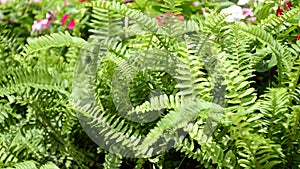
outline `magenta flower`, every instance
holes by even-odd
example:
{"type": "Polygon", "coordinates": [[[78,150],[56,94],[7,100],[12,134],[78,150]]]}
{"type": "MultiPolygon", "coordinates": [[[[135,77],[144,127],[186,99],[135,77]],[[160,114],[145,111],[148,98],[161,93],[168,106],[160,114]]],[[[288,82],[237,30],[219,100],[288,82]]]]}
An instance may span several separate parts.
{"type": "Polygon", "coordinates": [[[69,14],[65,14],[60,21],[61,21],[62,25],[64,26],[67,20],[68,20],[69,14]]]}
{"type": "Polygon", "coordinates": [[[242,8],[243,15],[246,17],[248,16],[252,16],[250,17],[254,16],[254,13],[253,13],[251,8],[242,8]]]}
{"type": "Polygon", "coordinates": [[[72,19],[67,28],[69,30],[73,29],[75,26],[75,21],[76,20],[72,19]]]}
{"type": "Polygon", "coordinates": [[[256,17],[252,17],[247,19],[248,22],[252,22],[256,21],[257,18],[256,17]]]}
{"type": "Polygon", "coordinates": [[[165,12],[165,14],[161,17],[164,19],[168,20],[170,16],[171,15],[167,12],[165,12]]]}
{"type": "Polygon", "coordinates": [[[196,1],[192,4],[196,7],[200,5],[199,1],[196,1]]]}
{"type": "Polygon", "coordinates": [[[156,21],[157,20],[159,24],[165,24],[164,20],[163,22],[162,19],[160,17],[156,17],[156,21]]]}

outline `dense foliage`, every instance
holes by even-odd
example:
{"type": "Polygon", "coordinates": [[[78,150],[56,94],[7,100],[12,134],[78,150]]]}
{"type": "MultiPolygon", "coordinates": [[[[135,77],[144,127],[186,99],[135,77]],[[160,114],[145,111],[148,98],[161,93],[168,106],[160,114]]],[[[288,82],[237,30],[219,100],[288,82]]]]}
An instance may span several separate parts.
{"type": "Polygon", "coordinates": [[[129,1],[107,1],[103,0],[85,1],[33,1],[25,0],[21,2],[17,1],[0,2],[0,9],[3,16],[0,31],[0,129],[0,168],[138,168],[280,168],[293,169],[300,168],[300,88],[299,84],[300,66],[300,5],[298,1],[275,2],[270,0],[260,2],[253,0],[246,4],[237,3],[245,8],[253,9],[253,14],[233,18],[225,11],[229,7],[239,8],[234,1],[225,2],[216,0],[199,2],[184,0],[147,1],[143,0],[129,1]]]}

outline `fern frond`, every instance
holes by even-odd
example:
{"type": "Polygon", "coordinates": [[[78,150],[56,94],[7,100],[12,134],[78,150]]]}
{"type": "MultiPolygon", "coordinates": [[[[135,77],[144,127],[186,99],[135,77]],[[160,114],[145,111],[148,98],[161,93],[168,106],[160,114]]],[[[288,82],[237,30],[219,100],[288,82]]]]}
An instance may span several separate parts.
{"type": "MultiPolygon", "coordinates": [[[[290,59],[291,68],[286,73],[286,77],[287,75],[285,82],[286,86],[290,87],[289,88],[289,92],[291,93],[295,93],[296,88],[297,88],[300,75],[300,43],[298,40],[297,43],[292,45],[292,48],[289,48],[289,52],[293,53],[294,56],[292,57],[295,59],[291,60],[290,59]]],[[[293,99],[291,96],[289,104],[293,99]]]]}
{"type": "Polygon", "coordinates": [[[67,85],[65,81],[60,77],[50,72],[45,69],[35,68],[37,69],[28,69],[20,68],[13,71],[2,74],[1,84],[0,89],[0,96],[9,95],[14,92],[18,91],[27,87],[33,87],[37,89],[48,90],[52,90],[60,92],[65,95],[69,97],[69,93],[66,89],[67,85]]]}
{"type": "Polygon", "coordinates": [[[160,6],[163,8],[159,9],[163,12],[167,12],[176,14],[180,14],[182,10],[182,8],[180,8],[180,7],[184,1],[182,0],[165,0],[163,4],[160,6]]]}
{"type": "Polygon", "coordinates": [[[179,108],[181,103],[179,95],[174,96],[172,95],[169,96],[165,95],[161,95],[158,97],[152,97],[150,98],[150,102],[147,101],[140,105],[133,108],[128,113],[129,116],[137,117],[141,119],[141,120],[143,119],[139,117],[142,117],[146,119],[152,119],[150,118],[154,116],[153,114],[157,114],[157,111],[164,109],[175,109],[175,110],[179,108]]]}
{"type": "Polygon", "coordinates": [[[105,163],[102,165],[104,165],[104,169],[118,169],[121,167],[122,161],[122,157],[120,155],[110,154],[112,153],[107,153],[105,156],[105,163]]]}
{"type": "Polygon", "coordinates": [[[160,29],[155,19],[143,14],[143,13],[137,11],[129,8],[125,5],[115,1],[110,2],[110,1],[95,1],[91,2],[82,4],[82,6],[89,7],[95,7],[105,9],[113,12],[118,13],[124,16],[128,16],[131,20],[132,19],[147,30],[151,32],[156,32],[160,29]]]}
{"type": "Polygon", "coordinates": [[[296,15],[300,13],[300,9],[299,7],[295,7],[291,10],[286,12],[282,15],[279,17],[278,17],[275,15],[269,15],[269,17],[265,19],[262,19],[258,25],[257,26],[262,28],[268,32],[274,31],[274,30],[278,29],[278,27],[291,18],[292,18],[296,15]]]}
{"type": "Polygon", "coordinates": [[[200,148],[197,148],[194,142],[189,140],[188,138],[183,139],[182,137],[181,140],[177,142],[175,146],[176,150],[184,153],[190,158],[195,159],[205,166],[207,168],[211,168],[213,164],[217,164],[217,168],[225,168],[234,169],[239,167],[237,161],[238,160],[233,151],[231,150],[224,152],[224,148],[223,150],[219,145],[214,142],[204,142],[200,144],[200,148]]]}
{"type": "Polygon", "coordinates": [[[73,37],[67,32],[64,33],[62,32],[58,33],[52,33],[52,34],[39,37],[36,39],[28,42],[28,44],[24,46],[24,51],[23,55],[27,55],[34,52],[41,50],[49,49],[49,48],[53,47],[72,46],[80,48],[86,45],[86,41],[81,38],[75,37],[73,37]]]}
{"type": "Polygon", "coordinates": [[[300,152],[298,151],[296,151],[300,149],[299,140],[300,142],[300,110],[299,106],[293,106],[292,108],[292,112],[288,118],[285,124],[286,129],[287,127],[287,132],[286,136],[287,136],[284,141],[286,145],[287,149],[286,151],[287,157],[287,163],[288,167],[293,168],[295,167],[296,168],[300,166],[300,162],[299,158],[300,156],[300,152]]]}
{"type": "Polygon", "coordinates": [[[194,39],[186,37],[186,47],[179,47],[179,53],[181,57],[178,58],[178,62],[176,66],[176,72],[179,74],[175,77],[179,83],[175,86],[180,90],[179,94],[186,97],[189,96],[195,98],[199,96],[205,100],[209,100],[210,96],[208,93],[210,93],[210,84],[205,74],[202,70],[205,69],[204,63],[205,55],[209,55],[208,57],[215,57],[206,52],[206,48],[202,46],[207,45],[205,39],[199,35],[200,36],[194,39]],[[200,44],[196,39],[200,40],[200,44]]]}
{"type": "Polygon", "coordinates": [[[200,30],[207,34],[220,34],[218,33],[221,29],[222,23],[226,22],[225,21],[226,15],[222,14],[212,14],[207,17],[204,18],[198,15],[194,15],[192,16],[192,20],[199,25],[200,30]]]}
{"type": "MultiPolygon", "coordinates": [[[[7,147],[2,146],[0,149],[0,167],[3,167],[8,165],[11,164],[18,162],[19,160],[16,156],[10,153],[7,149],[7,147]]],[[[3,144],[1,141],[0,143],[3,144]]]]}
{"type": "Polygon", "coordinates": [[[282,139],[279,137],[283,134],[284,130],[284,126],[282,126],[283,122],[286,118],[286,114],[288,114],[288,93],[286,89],[284,88],[271,88],[273,89],[268,89],[267,93],[261,96],[261,99],[258,100],[260,114],[262,116],[259,121],[259,125],[261,126],[260,132],[265,133],[263,134],[268,134],[268,138],[277,142],[278,142],[282,139]]]}
{"type": "Polygon", "coordinates": [[[269,46],[272,51],[276,57],[278,69],[278,82],[280,87],[284,78],[285,67],[289,67],[287,66],[285,66],[284,61],[286,56],[284,55],[285,53],[285,48],[278,43],[272,36],[271,34],[264,30],[258,27],[254,26],[242,26],[241,24],[239,29],[252,37],[256,38],[257,39],[263,43],[269,46]]]}
{"type": "Polygon", "coordinates": [[[136,148],[142,150],[143,153],[153,153],[147,148],[149,147],[157,141],[161,137],[166,134],[165,132],[169,129],[174,128],[172,127],[179,128],[183,125],[187,125],[185,124],[198,116],[206,116],[202,114],[205,110],[209,110],[213,112],[222,112],[222,108],[219,106],[215,104],[207,102],[197,101],[193,101],[193,99],[188,99],[183,101],[181,107],[175,111],[171,111],[160,120],[155,128],[151,129],[143,141],[143,143],[139,146],[136,148]],[[182,105],[184,104],[185,106],[182,105]]]}
{"type": "Polygon", "coordinates": [[[282,151],[281,145],[275,143],[271,140],[269,138],[265,138],[261,135],[257,134],[256,131],[253,131],[254,122],[257,118],[248,118],[242,114],[253,112],[253,109],[249,109],[247,110],[241,110],[239,113],[230,115],[230,119],[238,128],[233,127],[232,130],[233,137],[237,138],[236,139],[236,144],[238,151],[239,158],[238,162],[241,167],[249,168],[257,168],[262,169],[266,168],[270,169],[277,165],[286,162],[282,160],[285,156],[282,151]]]}
{"type": "Polygon", "coordinates": [[[91,26],[94,28],[89,30],[91,33],[95,33],[91,36],[91,38],[96,39],[103,40],[107,38],[110,38],[119,36],[119,37],[124,34],[124,32],[122,26],[121,17],[120,15],[109,11],[110,10],[93,7],[92,14],[93,19],[91,21],[91,26]]]}
{"type": "MultiPolygon", "coordinates": [[[[99,107],[95,104],[91,104],[80,106],[83,104],[79,102],[74,105],[74,109],[78,112],[82,122],[80,123],[85,124],[85,128],[88,128],[90,133],[89,134],[96,133],[93,137],[97,144],[99,144],[102,148],[106,149],[115,154],[121,154],[124,156],[135,157],[135,151],[133,151],[133,147],[140,143],[140,137],[138,132],[134,131],[134,127],[127,123],[125,119],[118,117],[115,115],[111,115],[107,113],[103,110],[102,106],[99,107]]],[[[100,101],[97,105],[101,105],[100,101]]]]}
{"type": "Polygon", "coordinates": [[[37,165],[37,163],[33,161],[23,161],[25,162],[18,163],[14,165],[14,168],[19,169],[38,169],[36,165],[37,165]]]}

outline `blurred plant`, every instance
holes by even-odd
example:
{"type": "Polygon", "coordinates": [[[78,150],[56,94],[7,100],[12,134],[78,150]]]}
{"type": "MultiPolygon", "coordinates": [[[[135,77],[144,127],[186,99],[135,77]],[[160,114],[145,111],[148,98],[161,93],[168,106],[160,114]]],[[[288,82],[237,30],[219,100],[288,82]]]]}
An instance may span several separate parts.
{"type": "Polygon", "coordinates": [[[87,2],[63,1],[19,2],[1,1],[1,17],[5,22],[1,22],[0,65],[0,146],[0,167],[5,168],[137,168],[264,168],[299,168],[300,116],[299,59],[300,45],[299,22],[300,10],[298,1],[285,2],[282,7],[284,11],[278,18],[275,11],[280,4],[270,0],[260,1],[252,0],[239,2],[238,6],[232,2],[168,0],[163,1],[149,0],[137,0],[129,4],[122,1],[97,1],[87,2]],[[174,129],[185,131],[188,135],[180,138],[174,148],[153,158],[127,159],[118,154],[112,154],[99,147],[85,134],[75,114],[74,109],[91,119],[93,126],[108,141],[130,147],[131,141],[127,136],[147,137],[142,150],[148,150],[152,142],[158,141],[162,131],[174,129]],[[102,44],[97,54],[105,53],[99,65],[95,82],[95,98],[102,111],[95,111],[88,105],[84,107],[71,104],[71,97],[74,68],[83,47],[90,44],[87,37],[102,44]],[[158,120],[146,124],[133,122],[122,117],[113,101],[112,78],[116,69],[121,69],[121,76],[117,77],[121,84],[124,77],[130,77],[129,90],[130,100],[134,107],[128,113],[141,115],[161,112],[158,120]],[[224,102],[224,119],[216,127],[208,141],[201,138],[206,130],[208,112],[198,107],[212,102],[224,102]],[[172,77],[162,70],[156,71],[150,70],[138,72],[137,76],[132,76],[131,68],[148,63],[159,66],[161,58],[176,58],[176,76],[172,77]],[[218,13],[229,8],[235,8],[238,15],[229,17],[230,23],[225,22],[228,16],[218,13]],[[224,99],[211,93],[226,86],[224,99]],[[165,91],[165,95],[151,93],[155,88],[165,91]],[[244,21],[253,17],[258,18],[250,24],[244,21]],[[33,21],[44,21],[39,25],[35,25],[32,32],[33,21]],[[199,102],[188,109],[180,109],[184,106],[190,105],[199,102]],[[141,55],[140,50],[147,50],[147,55],[141,55]],[[82,9],[73,8],[77,4],[81,4],[82,9]],[[181,121],[174,121],[177,114],[181,121]],[[209,52],[211,48],[216,49],[214,53],[209,52]],[[130,24],[124,24],[127,18],[130,24]],[[25,39],[29,43],[24,47],[25,39]],[[193,121],[187,120],[192,115],[193,121]],[[158,49],[163,52],[158,54],[158,49]],[[47,11],[52,10],[52,14],[47,11]]]}

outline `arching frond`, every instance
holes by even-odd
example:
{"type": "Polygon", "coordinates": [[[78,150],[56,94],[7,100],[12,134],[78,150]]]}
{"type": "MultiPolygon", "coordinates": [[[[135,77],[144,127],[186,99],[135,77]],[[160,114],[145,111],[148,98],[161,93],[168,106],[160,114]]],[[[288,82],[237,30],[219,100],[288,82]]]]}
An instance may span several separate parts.
{"type": "Polygon", "coordinates": [[[32,87],[39,89],[48,90],[53,90],[61,92],[62,94],[69,95],[69,92],[65,89],[67,86],[67,82],[62,79],[62,77],[57,76],[54,74],[50,72],[45,69],[24,69],[20,68],[7,73],[2,74],[1,84],[0,91],[0,96],[9,95],[15,92],[20,90],[21,88],[32,87]]]}
{"type": "Polygon", "coordinates": [[[54,33],[50,35],[46,35],[38,38],[38,39],[33,41],[29,41],[27,45],[25,45],[23,55],[26,55],[37,51],[42,50],[48,49],[52,47],[73,46],[81,48],[81,47],[85,46],[86,42],[86,41],[81,38],[71,36],[68,32],[63,33],[63,32],[59,33],[54,33]]]}

